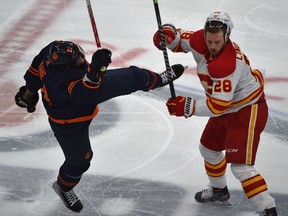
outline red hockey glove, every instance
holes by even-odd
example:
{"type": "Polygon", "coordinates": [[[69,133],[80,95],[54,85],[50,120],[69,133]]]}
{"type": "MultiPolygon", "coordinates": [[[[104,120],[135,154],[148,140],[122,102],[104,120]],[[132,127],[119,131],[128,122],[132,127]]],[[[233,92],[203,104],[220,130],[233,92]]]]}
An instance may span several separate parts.
{"type": "Polygon", "coordinates": [[[172,115],[179,116],[183,116],[186,118],[187,118],[193,115],[194,111],[194,106],[195,102],[192,98],[188,97],[178,96],[174,99],[170,98],[166,103],[166,105],[171,116],[172,115]]]}
{"type": "MultiPolygon", "coordinates": [[[[170,24],[164,24],[162,27],[165,37],[165,44],[168,45],[170,44],[175,40],[178,33],[176,27],[174,25],[170,24]]],[[[162,50],[161,41],[160,33],[159,30],[154,34],[153,39],[154,45],[160,50],[162,50]]]]}
{"type": "Polygon", "coordinates": [[[16,105],[17,105],[22,108],[26,108],[27,110],[27,112],[31,113],[35,111],[36,109],[36,105],[39,99],[39,97],[38,92],[33,94],[34,93],[31,93],[31,97],[28,99],[24,99],[23,96],[27,89],[27,87],[25,86],[21,86],[19,90],[15,96],[15,101],[16,105]]]}

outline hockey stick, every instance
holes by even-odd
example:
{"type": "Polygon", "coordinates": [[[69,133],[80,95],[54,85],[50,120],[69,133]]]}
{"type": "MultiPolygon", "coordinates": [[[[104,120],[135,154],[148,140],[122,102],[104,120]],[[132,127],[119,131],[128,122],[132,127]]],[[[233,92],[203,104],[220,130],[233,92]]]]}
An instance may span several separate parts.
{"type": "Polygon", "coordinates": [[[87,9],[89,14],[90,19],[93,31],[95,40],[97,47],[97,48],[101,48],[100,38],[99,37],[97,29],[96,24],[94,17],[92,8],[90,0],[86,0],[87,9]]]}
{"type": "MultiPolygon", "coordinates": [[[[165,36],[162,28],[162,24],[160,14],[158,3],[158,0],[153,0],[155,11],[158,27],[160,33],[161,43],[163,53],[166,69],[168,73],[172,78],[172,69],[171,69],[169,61],[168,56],[167,50],[165,42],[165,36]]],[[[170,82],[169,84],[171,96],[173,99],[177,97],[176,96],[173,82],[170,82]]]]}

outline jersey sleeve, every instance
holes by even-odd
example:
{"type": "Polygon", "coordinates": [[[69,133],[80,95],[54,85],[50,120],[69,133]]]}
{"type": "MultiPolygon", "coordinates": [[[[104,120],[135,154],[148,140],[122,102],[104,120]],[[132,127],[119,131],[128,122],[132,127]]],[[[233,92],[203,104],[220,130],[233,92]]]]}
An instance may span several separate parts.
{"type": "Polygon", "coordinates": [[[166,46],[173,52],[182,52],[186,53],[191,51],[195,51],[202,54],[206,51],[204,35],[204,31],[203,29],[198,31],[189,31],[179,28],[177,30],[180,35],[179,37],[176,37],[175,41],[172,42],[173,46],[166,46]]]}
{"type": "MultiPolygon", "coordinates": [[[[87,81],[87,79],[85,75],[90,69],[89,65],[87,62],[85,66],[82,70],[86,73],[81,72],[83,73],[82,77],[78,79],[74,79],[67,85],[67,89],[70,96],[72,100],[78,103],[87,104],[96,104],[99,96],[101,82],[97,83],[91,83],[91,81],[87,81]]],[[[69,73],[76,73],[77,75],[77,69],[70,69],[69,73]]]]}
{"type": "Polygon", "coordinates": [[[48,54],[50,43],[49,45],[42,49],[38,55],[34,57],[34,58],[30,66],[26,72],[24,76],[24,80],[25,78],[27,88],[32,92],[36,92],[42,87],[42,83],[40,77],[40,66],[42,62],[43,56],[48,54]]]}

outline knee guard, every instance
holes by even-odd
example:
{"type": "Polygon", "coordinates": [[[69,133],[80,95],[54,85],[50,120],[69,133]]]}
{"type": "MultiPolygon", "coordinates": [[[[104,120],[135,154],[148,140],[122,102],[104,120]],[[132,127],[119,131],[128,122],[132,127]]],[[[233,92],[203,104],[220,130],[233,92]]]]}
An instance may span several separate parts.
{"type": "Polygon", "coordinates": [[[90,151],[85,154],[84,158],[82,157],[77,159],[75,158],[71,164],[70,162],[70,169],[73,168],[74,176],[79,176],[86,172],[89,169],[90,165],[90,161],[92,160],[93,156],[93,151],[90,151]]]}
{"type": "Polygon", "coordinates": [[[241,182],[247,179],[257,175],[260,174],[255,170],[254,166],[252,166],[244,164],[238,164],[232,163],[231,166],[231,170],[233,174],[236,178],[237,179],[241,182]]]}
{"type": "Polygon", "coordinates": [[[221,151],[219,152],[211,150],[207,148],[200,143],[199,148],[199,150],[201,154],[205,161],[211,164],[217,164],[221,162],[225,157],[223,152],[221,151]]]}
{"type": "Polygon", "coordinates": [[[90,162],[93,156],[93,152],[91,150],[90,152],[86,154],[84,158],[76,158],[71,162],[65,161],[63,165],[60,168],[58,178],[58,184],[62,191],[68,191],[72,189],[80,182],[83,173],[84,173],[88,170],[90,166],[90,162]]]}

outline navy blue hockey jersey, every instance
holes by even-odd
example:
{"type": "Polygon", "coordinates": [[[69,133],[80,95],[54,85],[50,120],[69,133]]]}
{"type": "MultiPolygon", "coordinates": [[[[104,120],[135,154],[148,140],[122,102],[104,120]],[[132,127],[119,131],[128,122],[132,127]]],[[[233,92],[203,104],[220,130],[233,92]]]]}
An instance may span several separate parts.
{"type": "Polygon", "coordinates": [[[61,124],[71,123],[89,120],[96,116],[99,109],[97,105],[97,100],[99,92],[99,85],[94,85],[84,82],[83,78],[90,69],[87,61],[81,68],[70,68],[62,69],[51,64],[47,57],[49,50],[50,44],[42,49],[38,55],[33,60],[31,65],[24,76],[27,88],[32,92],[36,92],[41,89],[43,104],[50,119],[55,122],[61,124]]]}

